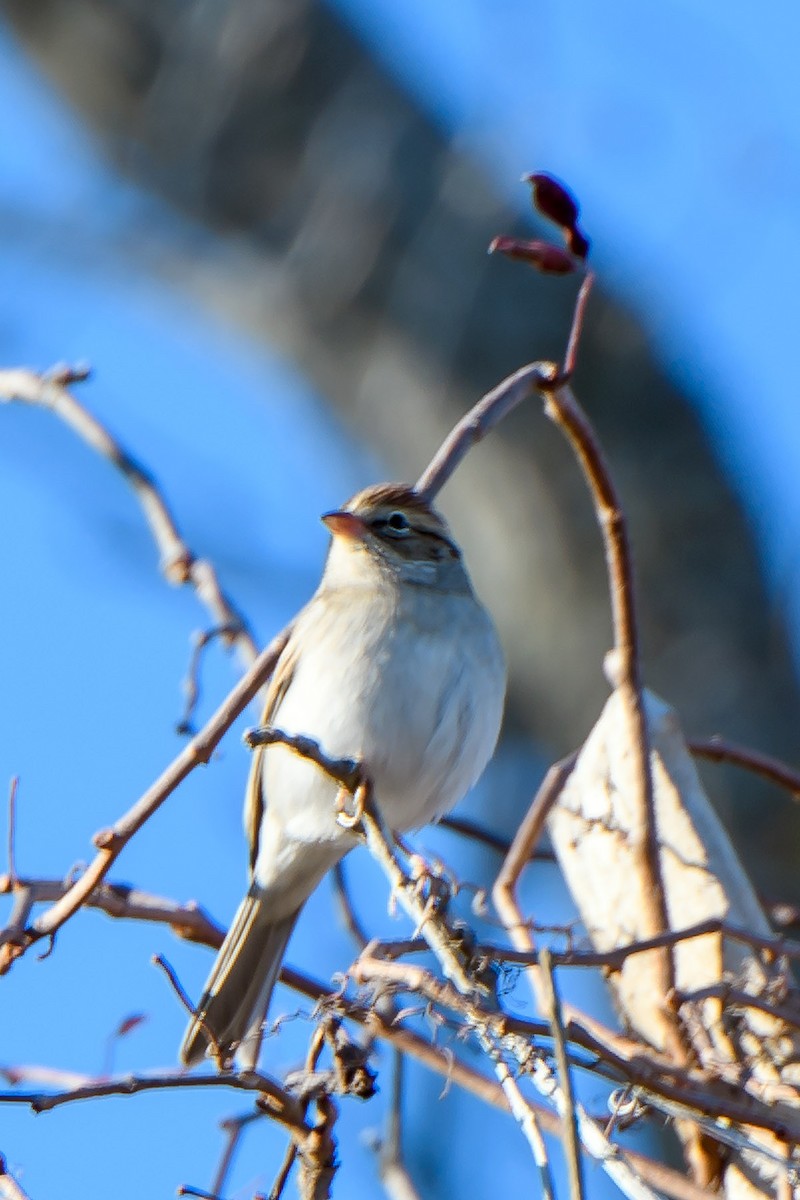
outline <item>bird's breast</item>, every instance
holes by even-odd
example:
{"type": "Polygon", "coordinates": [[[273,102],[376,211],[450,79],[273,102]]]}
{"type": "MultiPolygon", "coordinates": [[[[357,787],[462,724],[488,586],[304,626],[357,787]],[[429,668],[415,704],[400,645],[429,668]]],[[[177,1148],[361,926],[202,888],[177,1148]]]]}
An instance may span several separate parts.
{"type": "MultiPolygon", "coordinates": [[[[408,587],[408,596],[380,603],[355,595],[331,608],[316,601],[304,614],[296,634],[302,639],[294,676],[272,719],[280,728],[313,737],[329,755],[362,759],[373,782],[377,801],[389,825],[399,830],[413,828],[448,810],[470,788],[493,751],[501,718],[504,687],[504,667],[496,635],[488,617],[471,595],[426,594],[408,587]]],[[[308,829],[336,828],[333,808],[334,786],[319,770],[278,746],[265,752],[263,777],[269,808],[308,829]]]]}

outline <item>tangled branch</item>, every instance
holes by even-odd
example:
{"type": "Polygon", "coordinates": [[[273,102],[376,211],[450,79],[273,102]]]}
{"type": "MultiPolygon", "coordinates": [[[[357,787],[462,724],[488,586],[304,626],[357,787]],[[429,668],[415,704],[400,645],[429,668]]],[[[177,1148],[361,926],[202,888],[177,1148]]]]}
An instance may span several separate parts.
{"type": "MultiPolygon", "coordinates": [[[[573,1200],[583,1196],[583,1156],[596,1160],[626,1196],[650,1200],[656,1191],[680,1200],[701,1200],[735,1177],[774,1196],[797,1184],[800,1100],[791,1065],[800,1057],[800,1004],[785,961],[800,958],[799,944],[772,935],[694,777],[674,716],[644,689],[639,653],[633,569],[623,506],[597,437],[571,386],[593,276],[586,268],[588,241],[579,226],[577,203],[550,176],[530,176],[535,207],[560,228],[565,246],[500,237],[494,248],[541,271],[582,275],[563,363],[530,362],[487,393],[451,432],[415,485],[431,501],[473,446],[522,402],[536,398],[567,438],[590,490],[606,554],[614,644],[605,662],[613,697],[584,746],[551,769],[509,845],[491,830],[454,817],[443,823],[505,855],[491,894],[509,944],[483,941],[451,914],[458,885],[448,868],[398,845],[373,802],[368,763],[329,758],[315,741],[266,726],[247,735],[250,747],[279,743],[316,764],[340,786],[340,820],[358,833],[385,875],[391,897],[412,923],[412,936],[392,942],[373,939],[354,913],[341,877],[338,891],[359,951],[339,991],[284,964],[281,981],[315,1003],[314,1027],[302,1070],[281,1081],[256,1071],[189,1075],[177,1071],[96,1079],[60,1077],[15,1064],[5,1070],[14,1087],[0,1094],[0,1104],[25,1104],[39,1113],[81,1101],[167,1089],[228,1089],[250,1093],[256,1108],[229,1124],[227,1145],[211,1193],[186,1186],[184,1194],[218,1196],[245,1128],[263,1115],[281,1124],[290,1139],[272,1194],[279,1195],[297,1161],[303,1200],[327,1197],[336,1166],[336,1122],[341,1098],[372,1095],[371,1048],[378,1040],[396,1051],[398,1081],[404,1057],[413,1057],[454,1085],[514,1117],[547,1194],[554,1193],[544,1133],[564,1141],[573,1200]],[[592,944],[537,945],[538,929],[520,899],[520,878],[533,860],[553,855],[540,844],[547,829],[592,944]],[[682,1139],[693,1179],[619,1145],[615,1133],[654,1110],[669,1117],[682,1139]],[[601,967],[624,1015],[628,1032],[621,1035],[562,1000],[557,971],[601,967]],[[427,1019],[477,1049],[489,1074],[420,1032],[404,1002],[422,1006],[427,1019]],[[527,1020],[512,1010],[503,988],[503,971],[522,966],[542,1017],[527,1020]],[[590,1115],[575,1094],[576,1070],[612,1088],[610,1122],[590,1115]],[[435,967],[407,960],[424,948],[432,952],[435,967]],[[682,872],[690,868],[702,882],[695,893],[682,872]]],[[[207,762],[232,723],[267,682],[290,634],[288,627],[259,654],[242,616],[223,591],[212,566],[189,549],[155,480],[76,399],[71,388],[86,379],[86,371],[58,368],[41,375],[26,370],[0,371],[0,399],[48,408],[124,475],[140,502],[168,582],[193,586],[215,626],[199,638],[189,677],[188,726],[194,706],[198,653],[215,636],[235,645],[249,669],[203,727],[127,812],[92,838],[97,854],[79,877],[59,880],[20,876],[14,861],[14,788],[9,801],[9,863],[0,888],[14,903],[0,942],[0,974],[42,939],[50,939],[85,906],[119,918],[168,924],[179,937],[217,948],[224,932],[202,909],[106,880],[124,847],[196,767],[207,762]]],[[[800,796],[800,773],[759,753],[718,740],[690,745],[696,755],[746,766],[800,796]]],[[[385,1188],[414,1189],[399,1150],[399,1083],[381,1162],[385,1188]]],[[[0,1195],[25,1196],[0,1159],[0,1195]]]]}

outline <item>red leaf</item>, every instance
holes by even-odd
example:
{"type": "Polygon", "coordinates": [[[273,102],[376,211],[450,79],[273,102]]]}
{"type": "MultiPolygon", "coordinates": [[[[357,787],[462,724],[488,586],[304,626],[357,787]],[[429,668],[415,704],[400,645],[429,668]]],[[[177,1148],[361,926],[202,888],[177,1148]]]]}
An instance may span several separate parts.
{"type": "Polygon", "coordinates": [[[566,186],[548,173],[535,173],[525,177],[532,187],[532,200],[536,210],[561,228],[570,251],[577,258],[583,261],[588,257],[590,243],[578,226],[579,210],[578,202],[566,186]]]}
{"type": "Polygon", "coordinates": [[[561,248],[540,240],[517,239],[509,236],[499,236],[494,239],[489,248],[490,253],[499,252],[516,261],[522,261],[541,272],[551,274],[567,274],[575,271],[575,263],[569,254],[561,248]]]}
{"type": "Polygon", "coordinates": [[[119,1037],[125,1036],[147,1020],[147,1014],[141,1013],[132,1014],[122,1020],[115,1031],[114,1036],[119,1037]]]}

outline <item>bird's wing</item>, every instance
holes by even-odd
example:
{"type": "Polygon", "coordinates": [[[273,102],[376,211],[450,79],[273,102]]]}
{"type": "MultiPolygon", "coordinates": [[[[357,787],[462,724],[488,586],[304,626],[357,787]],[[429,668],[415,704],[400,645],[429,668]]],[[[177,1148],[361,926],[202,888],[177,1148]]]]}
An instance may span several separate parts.
{"type": "MultiPolygon", "coordinates": [[[[265,803],[261,783],[261,758],[266,747],[259,747],[253,753],[244,806],[244,826],[249,845],[249,864],[251,876],[255,866],[259,848],[259,838],[265,803]]],[[[262,726],[273,724],[282,700],[293,678],[298,656],[298,640],[292,636],[280,656],[270,682],[261,721],[262,726]]]]}

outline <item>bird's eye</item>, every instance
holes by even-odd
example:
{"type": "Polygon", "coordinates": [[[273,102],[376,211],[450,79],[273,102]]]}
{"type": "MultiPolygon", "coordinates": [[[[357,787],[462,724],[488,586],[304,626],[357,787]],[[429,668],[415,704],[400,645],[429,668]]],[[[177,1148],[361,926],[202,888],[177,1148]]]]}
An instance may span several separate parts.
{"type": "Polygon", "coordinates": [[[388,528],[395,532],[401,533],[409,531],[409,523],[407,518],[403,512],[397,511],[390,514],[386,520],[386,524],[388,528]]]}

